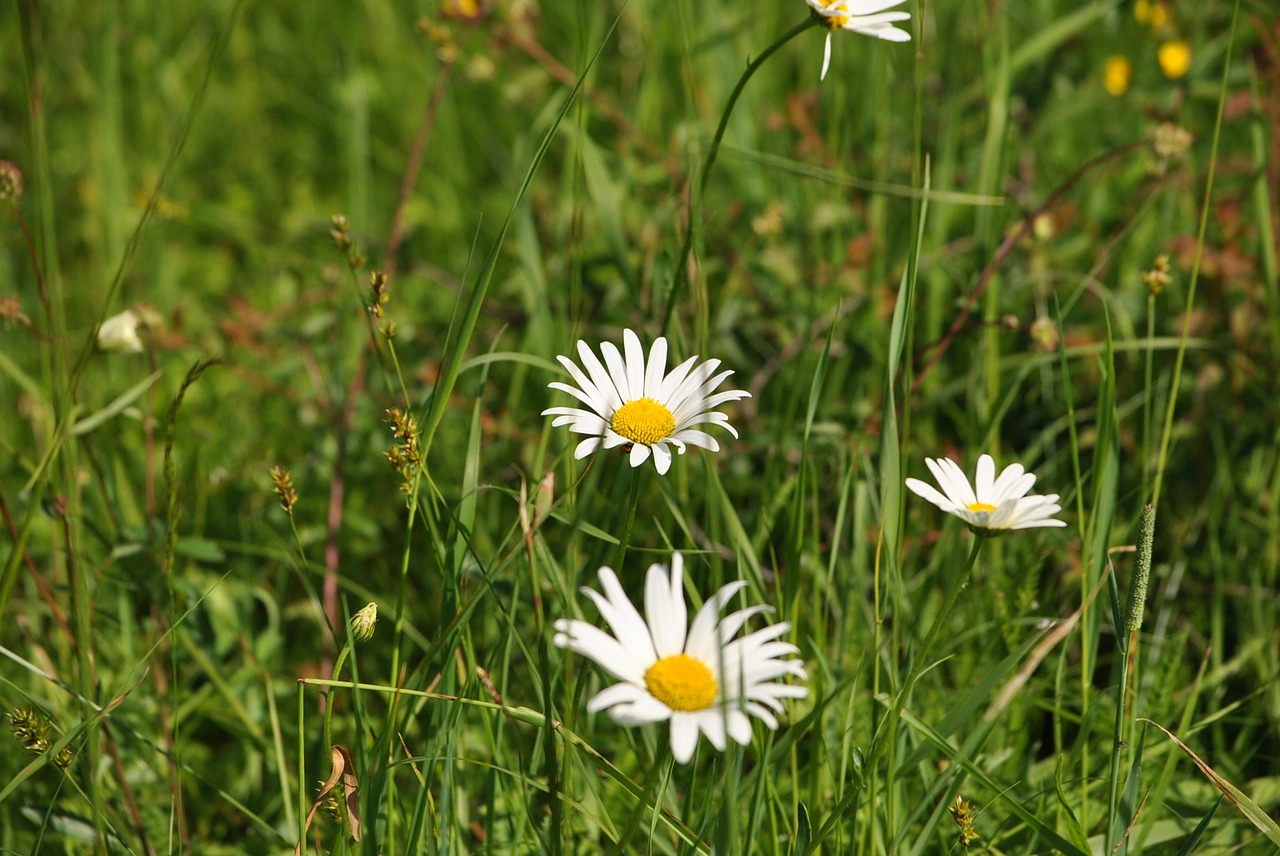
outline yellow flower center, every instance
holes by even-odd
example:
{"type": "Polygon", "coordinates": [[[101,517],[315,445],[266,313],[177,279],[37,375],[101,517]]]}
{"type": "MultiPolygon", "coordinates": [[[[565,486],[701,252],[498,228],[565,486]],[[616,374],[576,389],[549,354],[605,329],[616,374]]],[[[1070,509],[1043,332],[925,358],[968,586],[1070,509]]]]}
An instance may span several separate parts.
{"type": "MultiPolygon", "coordinates": [[[[823,22],[829,29],[834,31],[843,27],[848,23],[850,19],[848,15],[842,14],[822,14],[823,22]]],[[[840,13],[848,12],[844,1],[827,7],[828,12],[834,11],[840,13]]]]}
{"type": "Polygon", "coordinates": [[[651,694],[674,711],[698,711],[710,707],[715,700],[717,692],[717,683],[710,669],[702,662],[685,654],[681,653],[659,659],[645,673],[645,684],[651,694]]]}
{"type": "Polygon", "coordinates": [[[626,403],[614,412],[610,425],[613,431],[632,442],[651,446],[674,433],[676,425],[674,416],[666,406],[652,398],[641,398],[626,403]]]}
{"type": "Polygon", "coordinates": [[[978,502],[974,502],[966,506],[969,511],[974,512],[993,512],[996,510],[996,506],[988,503],[978,502]]]}

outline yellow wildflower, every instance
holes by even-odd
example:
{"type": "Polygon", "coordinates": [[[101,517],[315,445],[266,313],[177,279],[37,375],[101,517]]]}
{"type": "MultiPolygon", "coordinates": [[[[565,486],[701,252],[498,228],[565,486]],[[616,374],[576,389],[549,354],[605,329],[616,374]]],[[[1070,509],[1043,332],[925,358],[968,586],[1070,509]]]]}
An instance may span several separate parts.
{"type": "Polygon", "coordinates": [[[1132,64],[1126,57],[1119,55],[1111,55],[1105,62],[1103,73],[1103,85],[1107,93],[1115,97],[1120,97],[1127,91],[1132,77],[1132,64]]]}

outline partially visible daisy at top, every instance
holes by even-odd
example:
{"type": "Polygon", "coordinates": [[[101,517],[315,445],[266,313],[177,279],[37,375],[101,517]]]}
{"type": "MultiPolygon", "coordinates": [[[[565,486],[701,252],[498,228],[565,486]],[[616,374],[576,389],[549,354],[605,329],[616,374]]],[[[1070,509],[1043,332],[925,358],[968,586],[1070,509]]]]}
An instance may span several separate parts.
{"type": "Polygon", "coordinates": [[[690,625],[683,585],[683,558],[675,553],[670,568],[654,563],[647,572],[643,617],[625,593],[614,572],[606,566],[598,571],[604,594],[583,588],[612,630],[612,635],[582,620],[556,620],[554,643],[591,659],[620,680],[602,690],[587,703],[588,712],[607,711],[615,723],[630,726],[669,721],[671,749],[677,763],[689,762],[701,733],[721,752],[727,747],[726,736],[745,746],[753,736],[749,714],[776,730],[785,698],[800,699],[808,695],[806,686],[779,682],[787,675],[804,681],[808,676],[793,644],[777,640],[791,629],[786,621],[770,625],[734,639],[750,618],[771,608],[762,605],[750,606],[720,617],[721,610],[747,584],[743,581],[730,582],[704,601],[690,625]]]}
{"type": "Polygon", "coordinates": [[[906,486],[915,493],[947,512],[961,519],[977,534],[991,536],[1010,530],[1044,527],[1065,527],[1066,523],[1051,516],[1061,511],[1058,494],[1042,495],[1027,495],[1037,478],[1018,463],[1009,465],[996,477],[994,459],[984,453],[978,460],[976,479],[972,486],[961,467],[949,458],[926,459],[926,463],[943,492],[915,478],[906,478],[906,486]]]}
{"type": "Polygon", "coordinates": [[[583,340],[576,345],[584,371],[568,357],[557,356],[577,385],[555,382],[548,385],[571,395],[590,408],[550,407],[542,414],[555,416],[553,426],[568,425],[571,431],[589,436],[576,447],[574,457],[580,459],[600,448],[629,447],[630,465],[637,468],[651,457],[659,474],[666,474],[672,463],[672,448],[683,455],[688,445],[719,451],[718,441],[697,426],[714,424],[723,427],[736,438],[738,432],[729,424],[727,415],[714,409],[725,403],[749,397],[747,391],[731,390],[713,393],[733,371],[717,371],[721,361],[713,359],[696,366],[698,356],[691,357],[666,373],[668,342],[663,336],[653,342],[647,360],[639,339],[632,330],[624,330],[622,354],[610,341],[600,345],[603,363],[583,340]]]}
{"type": "Polygon", "coordinates": [[[832,35],[835,30],[841,29],[894,42],[906,42],[911,38],[909,33],[894,26],[895,22],[910,20],[910,14],[902,11],[884,11],[901,5],[907,0],[805,0],[816,15],[820,16],[828,30],[825,43],[821,78],[825,79],[830,64],[832,35]]]}

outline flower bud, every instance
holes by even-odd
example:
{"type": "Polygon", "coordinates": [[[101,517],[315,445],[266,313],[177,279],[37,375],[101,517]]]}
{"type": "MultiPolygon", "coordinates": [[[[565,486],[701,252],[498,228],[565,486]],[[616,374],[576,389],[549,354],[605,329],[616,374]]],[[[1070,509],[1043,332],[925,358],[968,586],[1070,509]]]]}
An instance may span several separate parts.
{"type": "Polygon", "coordinates": [[[97,344],[102,351],[126,353],[136,353],[144,351],[144,345],[138,334],[140,318],[132,309],[128,309],[103,321],[97,332],[97,344]]]}
{"type": "Polygon", "coordinates": [[[373,637],[376,624],[378,608],[376,603],[370,602],[363,608],[353,615],[350,622],[351,638],[356,642],[365,642],[373,637]]]}

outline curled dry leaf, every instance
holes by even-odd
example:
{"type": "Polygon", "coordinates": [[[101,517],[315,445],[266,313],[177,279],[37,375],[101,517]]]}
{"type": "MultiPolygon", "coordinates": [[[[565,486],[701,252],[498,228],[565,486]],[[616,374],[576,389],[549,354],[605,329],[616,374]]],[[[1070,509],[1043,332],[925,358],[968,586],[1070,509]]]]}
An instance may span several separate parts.
{"type": "Polygon", "coordinates": [[[332,770],[313,803],[304,822],[303,834],[294,850],[295,856],[301,856],[306,833],[310,829],[315,815],[327,796],[337,785],[340,780],[343,786],[346,812],[353,840],[361,841],[361,824],[359,819],[358,790],[358,780],[350,754],[343,746],[331,746],[332,760],[332,770]]]}

